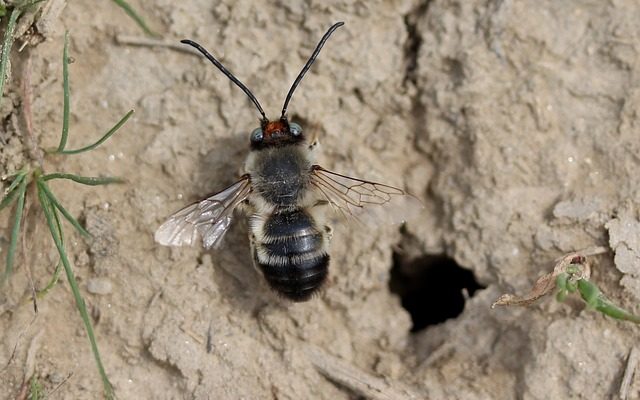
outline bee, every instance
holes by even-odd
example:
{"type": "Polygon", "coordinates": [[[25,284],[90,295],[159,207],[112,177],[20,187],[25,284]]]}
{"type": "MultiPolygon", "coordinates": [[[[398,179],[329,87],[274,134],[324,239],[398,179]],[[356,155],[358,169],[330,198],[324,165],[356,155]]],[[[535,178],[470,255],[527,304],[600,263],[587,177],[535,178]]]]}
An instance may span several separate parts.
{"type": "Polygon", "coordinates": [[[180,42],[194,47],[246,94],[261,114],[260,126],[250,133],[250,151],[244,166],[245,173],[232,185],[184,208],[172,215],[155,231],[155,241],[162,245],[172,246],[193,245],[200,236],[204,249],[217,247],[232,222],[234,209],[244,209],[249,221],[251,251],[255,265],[262,274],[271,288],[284,297],[296,302],[307,301],[327,280],[330,257],[328,250],[332,229],[327,225],[326,208],[332,208],[347,216],[368,205],[381,205],[389,202],[392,197],[406,195],[403,190],[387,185],[350,177],[330,171],[314,163],[315,141],[310,141],[301,126],[288,120],[287,108],[295,90],[333,32],[345,23],[337,22],[328,29],[293,83],[286,97],[279,120],[269,120],[254,94],[204,48],[194,41],[184,39],[180,42]]]}

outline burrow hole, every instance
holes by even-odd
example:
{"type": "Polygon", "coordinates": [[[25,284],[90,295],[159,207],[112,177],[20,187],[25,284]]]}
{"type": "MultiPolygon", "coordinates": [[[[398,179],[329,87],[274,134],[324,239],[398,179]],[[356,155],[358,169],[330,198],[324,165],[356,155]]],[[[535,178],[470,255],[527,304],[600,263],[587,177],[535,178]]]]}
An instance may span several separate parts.
{"type": "Polygon", "coordinates": [[[391,271],[390,290],[401,297],[402,305],[410,314],[413,322],[411,332],[418,332],[428,327],[456,317],[462,313],[466,299],[474,295],[477,290],[485,288],[476,281],[473,272],[458,265],[453,259],[443,255],[424,255],[411,259],[407,259],[398,253],[394,253],[393,258],[394,265],[391,271]]]}

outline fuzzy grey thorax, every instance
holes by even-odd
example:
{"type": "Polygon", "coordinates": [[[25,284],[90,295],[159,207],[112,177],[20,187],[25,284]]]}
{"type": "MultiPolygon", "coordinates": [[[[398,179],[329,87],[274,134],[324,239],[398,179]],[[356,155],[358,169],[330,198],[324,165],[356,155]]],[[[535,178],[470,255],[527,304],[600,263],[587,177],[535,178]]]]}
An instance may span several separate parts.
{"type": "Polygon", "coordinates": [[[311,164],[308,147],[302,143],[288,145],[254,151],[249,155],[245,169],[251,176],[254,193],[260,196],[268,203],[277,207],[289,207],[296,206],[299,199],[303,197],[308,187],[310,174],[311,164]]]}

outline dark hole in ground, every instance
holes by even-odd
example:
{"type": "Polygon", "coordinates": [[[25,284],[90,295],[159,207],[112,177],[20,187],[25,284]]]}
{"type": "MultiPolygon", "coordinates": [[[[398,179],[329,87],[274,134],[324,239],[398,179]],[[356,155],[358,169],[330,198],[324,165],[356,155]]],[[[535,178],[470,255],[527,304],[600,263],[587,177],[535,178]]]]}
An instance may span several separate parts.
{"type": "Polygon", "coordinates": [[[427,255],[405,261],[398,253],[393,254],[394,265],[391,272],[390,290],[401,297],[403,307],[410,313],[413,324],[411,332],[417,332],[430,326],[458,316],[464,309],[465,298],[462,291],[466,289],[469,296],[473,296],[476,291],[484,288],[476,281],[472,271],[461,267],[452,259],[444,255],[427,255]]]}

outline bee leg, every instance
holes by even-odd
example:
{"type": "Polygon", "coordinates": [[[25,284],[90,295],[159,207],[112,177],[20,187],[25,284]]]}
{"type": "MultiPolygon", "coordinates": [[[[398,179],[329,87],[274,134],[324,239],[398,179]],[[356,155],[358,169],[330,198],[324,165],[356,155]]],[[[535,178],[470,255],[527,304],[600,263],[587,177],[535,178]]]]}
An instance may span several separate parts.
{"type": "Polygon", "coordinates": [[[322,199],[317,201],[311,206],[313,207],[328,206],[330,203],[326,200],[322,199]]]}
{"type": "Polygon", "coordinates": [[[333,235],[333,228],[327,225],[325,225],[324,228],[328,242],[331,242],[333,235]]]}
{"type": "Polygon", "coordinates": [[[311,142],[308,147],[309,151],[314,152],[319,148],[320,144],[319,140],[316,138],[314,138],[311,142]]]}
{"type": "Polygon", "coordinates": [[[240,203],[238,204],[237,209],[241,212],[247,215],[251,215],[255,213],[255,208],[251,202],[250,203],[249,199],[245,199],[240,203]]]}
{"type": "Polygon", "coordinates": [[[250,234],[249,236],[250,244],[250,249],[252,256],[253,265],[257,272],[261,275],[264,275],[258,265],[256,249],[256,239],[254,234],[250,234]]]}

